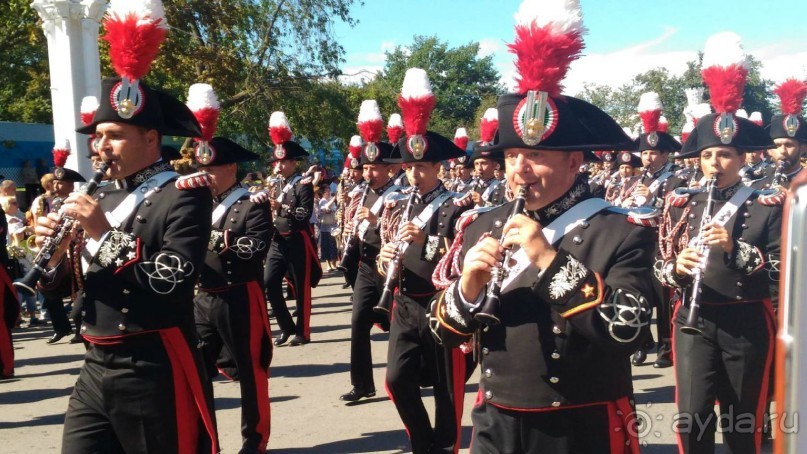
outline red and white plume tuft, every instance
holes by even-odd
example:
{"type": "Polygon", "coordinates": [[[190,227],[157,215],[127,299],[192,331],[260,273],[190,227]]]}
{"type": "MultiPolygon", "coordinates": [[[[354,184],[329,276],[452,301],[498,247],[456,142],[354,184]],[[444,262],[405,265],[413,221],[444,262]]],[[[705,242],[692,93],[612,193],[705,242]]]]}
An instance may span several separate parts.
{"type": "Polygon", "coordinates": [[[406,71],[401,92],[398,99],[398,104],[401,109],[402,113],[404,128],[408,136],[417,135],[422,135],[426,133],[431,114],[436,104],[436,98],[432,91],[432,88],[428,76],[424,70],[419,68],[411,68],[406,71]]]}
{"type": "Polygon", "coordinates": [[[64,167],[66,163],[67,159],[71,153],[71,148],[69,140],[65,139],[61,147],[55,146],[52,151],[52,153],[55,167],[64,167]]]}
{"type": "Polygon", "coordinates": [[[358,135],[353,135],[350,140],[348,148],[350,156],[351,156],[357,159],[360,158],[363,145],[362,137],[358,135]]]}
{"type": "Polygon", "coordinates": [[[141,78],[148,72],[152,63],[158,54],[160,46],[165,39],[168,28],[163,7],[161,0],[111,0],[104,21],[106,32],[103,38],[109,43],[111,64],[118,75],[132,80],[141,78]]]}
{"type": "Polygon", "coordinates": [[[279,145],[285,142],[292,140],[293,136],[287,117],[283,112],[277,111],[271,114],[269,124],[269,133],[272,140],[275,145],[279,145]]]}
{"type": "Polygon", "coordinates": [[[643,126],[643,132],[647,134],[659,131],[659,121],[663,107],[658,93],[653,92],[642,93],[638,106],[638,110],[643,126]]]}
{"type": "Polygon", "coordinates": [[[783,115],[801,115],[803,107],[804,100],[807,95],[807,82],[797,80],[793,78],[789,78],[774,89],[774,93],[779,97],[781,105],[781,110],[783,115]]]}
{"type": "Polygon", "coordinates": [[[99,102],[96,96],[85,96],[82,100],[80,108],[80,118],[83,125],[86,126],[92,123],[95,113],[99,106],[99,102]]]}
{"type": "Polygon", "coordinates": [[[692,118],[693,124],[697,124],[698,121],[705,116],[712,113],[712,109],[709,103],[699,103],[693,107],[692,112],[692,118]]]}
{"type": "Polygon", "coordinates": [[[758,125],[758,126],[762,126],[763,125],[763,121],[762,117],[761,112],[757,111],[750,113],[749,120],[752,122],[758,125]]]}
{"type": "Polygon", "coordinates": [[[735,115],[740,118],[748,119],[748,114],[746,110],[741,108],[736,111],[735,115]]]}
{"type": "Polygon", "coordinates": [[[456,130],[453,141],[456,146],[463,150],[467,150],[467,145],[469,140],[466,128],[461,127],[456,130]]]}
{"type": "Polygon", "coordinates": [[[384,128],[383,120],[381,116],[378,104],[375,100],[364,100],[361,105],[357,125],[358,129],[363,140],[368,143],[375,143],[380,141],[384,128]]]}
{"type": "Polygon", "coordinates": [[[389,142],[394,145],[398,142],[403,132],[403,124],[402,120],[401,115],[397,113],[392,113],[389,118],[386,129],[389,142]]]}
{"type": "Polygon", "coordinates": [[[660,132],[667,133],[669,129],[669,123],[667,119],[664,115],[661,115],[659,119],[658,126],[658,131],[660,132]]]}
{"type": "Polygon", "coordinates": [[[705,44],[702,65],[702,77],[705,84],[709,89],[711,103],[717,113],[735,113],[741,105],[748,72],[749,61],[738,35],[732,32],[723,32],[711,36],[705,44]]]}
{"type": "Polygon", "coordinates": [[[548,92],[549,96],[559,96],[562,90],[561,82],[568,71],[570,64],[580,56],[584,46],[583,36],[587,31],[583,24],[582,14],[578,0],[524,0],[515,16],[516,22],[514,43],[508,45],[509,50],[516,55],[517,91],[521,94],[531,90],[548,92]]]}
{"type": "Polygon", "coordinates": [[[681,133],[681,142],[685,142],[695,127],[695,123],[691,118],[687,120],[687,121],[683,126],[681,133]]]}
{"type": "Polygon", "coordinates": [[[491,144],[493,141],[498,128],[498,110],[495,108],[487,108],[480,123],[480,140],[482,143],[491,144]]]}
{"type": "Polygon", "coordinates": [[[202,135],[199,139],[202,141],[210,141],[213,137],[217,128],[217,124],[220,111],[220,105],[216,95],[211,85],[202,83],[197,83],[189,87],[187,106],[193,113],[201,127],[202,135]]]}

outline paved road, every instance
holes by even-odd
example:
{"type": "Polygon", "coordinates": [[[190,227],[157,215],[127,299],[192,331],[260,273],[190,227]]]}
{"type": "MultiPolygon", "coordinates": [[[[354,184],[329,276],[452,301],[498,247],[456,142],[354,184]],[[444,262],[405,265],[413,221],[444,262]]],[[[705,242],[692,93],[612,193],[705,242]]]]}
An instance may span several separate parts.
{"type": "MultiPolygon", "coordinates": [[[[351,406],[339,401],[337,396],[349,390],[349,346],[350,316],[349,291],[341,288],[342,278],[328,273],[314,293],[312,324],[312,343],[304,346],[276,348],[271,369],[270,389],[272,420],[270,451],[280,453],[399,453],[408,451],[408,440],[394,407],[382,390],[386,357],[386,334],[376,330],[372,336],[376,386],[379,392],[376,397],[351,406]]],[[[68,399],[82,362],[84,346],[62,342],[49,346],[44,342],[51,334],[49,328],[15,329],[16,378],[0,384],[0,453],[59,452],[64,414],[68,399]]],[[[672,369],[653,369],[651,354],[648,364],[634,369],[637,410],[647,423],[641,430],[642,453],[677,453],[672,426],[674,391],[672,369]]],[[[214,384],[220,439],[224,453],[236,453],[240,445],[239,384],[219,378],[214,384]]],[[[468,411],[477,395],[478,372],[469,382],[466,391],[466,413],[463,419],[463,452],[467,452],[471,429],[468,411]]],[[[427,407],[431,407],[430,390],[424,390],[427,407]]]]}

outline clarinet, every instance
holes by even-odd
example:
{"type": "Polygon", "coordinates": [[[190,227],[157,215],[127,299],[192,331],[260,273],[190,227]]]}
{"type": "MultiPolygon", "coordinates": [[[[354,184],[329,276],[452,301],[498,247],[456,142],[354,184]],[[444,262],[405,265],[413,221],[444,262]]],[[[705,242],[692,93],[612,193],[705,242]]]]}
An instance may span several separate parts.
{"type": "MultiPolygon", "coordinates": [[[[395,256],[388,266],[387,273],[381,296],[377,305],[373,308],[374,312],[381,314],[389,314],[391,311],[394,286],[400,271],[400,264],[409,242],[397,241],[395,245],[395,256]]],[[[416,193],[414,186],[409,196],[398,227],[399,229],[408,222],[414,208],[413,203],[416,193]]]]}
{"type": "MultiPolygon", "coordinates": [[[[351,231],[347,241],[345,241],[341,260],[337,267],[341,271],[346,272],[349,265],[350,267],[351,258],[360,244],[357,235],[357,230],[358,222],[354,220],[351,231]]],[[[358,210],[363,207],[370,189],[370,185],[369,182],[365,184],[358,206],[358,210]]]]}
{"type": "MultiPolygon", "coordinates": [[[[501,322],[498,316],[500,305],[500,295],[503,282],[506,276],[506,271],[503,267],[510,262],[512,254],[512,249],[510,248],[505,251],[503,259],[496,268],[492,270],[491,281],[489,285],[485,300],[478,312],[474,314],[475,320],[487,325],[497,325],[501,322]]],[[[517,215],[522,213],[524,209],[526,201],[526,186],[520,186],[518,191],[514,199],[514,204],[508,217],[508,221],[517,215]]],[[[504,233],[502,233],[499,239],[500,243],[504,241],[504,233]]]]}
{"type": "Polygon", "coordinates": [[[701,334],[702,332],[698,327],[698,321],[700,305],[700,298],[702,291],[702,286],[704,270],[709,256],[710,246],[706,245],[703,240],[703,233],[707,225],[711,222],[716,182],[716,177],[713,177],[708,180],[706,188],[708,192],[707,202],[702,216],[698,234],[696,241],[696,247],[703,260],[701,264],[694,271],[694,276],[689,305],[689,313],[685,323],[681,328],[682,333],[693,335],[701,334]]]}
{"type": "MultiPolygon", "coordinates": [[[[634,200],[634,204],[638,207],[643,206],[647,201],[647,197],[641,196],[637,196],[634,200]]],[[[639,184],[643,184],[642,182],[646,179],[649,174],[649,168],[645,168],[641,177],[638,183],[639,184]]]]}
{"type": "Polygon", "coordinates": [[[770,187],[774,188],[777,186],[783,187],[787,184],[789,179],[785,171],[785,166],[788,164],[783,160],[779,160],[776,164],[776,168],[774,173],[772,177],[770,187]]]}
{"type": "MultiPolygon", "coordinates": [[[[68,237],[76,222],[76,219],[63,215],[56,229],[56,235],[46,238],[40,250],[32,262],[32,266],[23,278],[15,281],[12,285],[20,292],[30,296],[35,295],[36,291],[36,285],[52,257],[64,240],[68,237]]],[[[86,194],[91,196],[98,188],[100,183],[103,179],[108,168],[108,164],[104,161],[98,168],[92,179],[79,190],[79,193],[86,194]]]]}

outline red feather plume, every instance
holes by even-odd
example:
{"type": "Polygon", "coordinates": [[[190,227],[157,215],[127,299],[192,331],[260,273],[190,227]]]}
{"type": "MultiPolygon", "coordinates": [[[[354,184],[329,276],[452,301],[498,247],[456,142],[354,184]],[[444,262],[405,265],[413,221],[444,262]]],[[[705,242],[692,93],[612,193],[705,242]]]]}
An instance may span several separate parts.
{"type": "Polygon", "coordinates": [[[807,97],[807,82],[789,78],[773,90],[777,94],[780,99],[782,115],[800,115],[802,111],[805,97],[807,97]]]}
{"type": "Polygon", "coordinates": [[[467,145],[469,140],[467,136],[465,137],[455,137],[453,140],[454,144],[458,147],[463,150],[467,150],[467,145]]]}
{"type": "Polygon", "coordinates": [[[660,120],[658,124],[658,132],[660,132],[667,133],[669,129],[669,123],[666,121],[662,121],[660,120]]]}
{"type": "Polygon", "coordinates": [[[431,114],[436,104],[436,98],[434,95],[418,98],[405,98],[399,95],[398,100],[398,104],[401,109],[401,113],[405,130],[408,135],[422,135],[426,133],[431,114]]]}
{"type": "Polygon", "coordinates": [[[107,18],[104,22],[106,32],[103,37],[110,45],[109,53],[112,66],[119,76],[131,79],[139,79],[149,71],[151,65],[159,52],[160,47],[166,36],[166,30],[161,27],[162,19],[149,23],[138,25],[138,18],[133,14],[128,14],[122,18],[115,16],[107,18]]]}
{"type": "Polygon", "coordinates": [[[269,133],[272,140],[275,145],[279,145],[283,143],[291,140],[293,136],[291,130],[287,128],[283,127],[269,127],[269,133]]]}
{"type": "Polygon", "coordinates": [[[349,146],[349,155],[357,159],[359,159],[361,155],[362,147],[363,146],[349,146]]]}
{"type": "Polygon", "coordinates": [[[570,64],[580,56],[585,45],[580,31],[571,31],[566,34],[554,34],[549,27],[538,27],[532,22],[529,26],[516,25],[515,30],[516,37],[514,43],[508,45],[509,50],[516,55],[517,89],[519,93],[525,93],[530,90],[546,91],[551,96],[559,96],[563,87],[560,83],[568,71],[570,64]]]}
{"type": "Polygon", "coordinates": [[[709,89],[710,93],[710,101],[712,105],[717,113],[734,113],[742,104],[743,95],[748,71],[740,65],[734,64],[726,67],[716,66],[709,67],[702,70],[702,77],[704,82],[709,89]]]}
{"type": "Polygon", "coordinates": [[[691,133],[687,132],[683,132],[680,134],[681,142],[682,143],[686,142],[691,133]]]}
{"type": "Polygon", "coordinates": [[[220,112],[219,109],[209,108],[203,108],[193,112],[193,113],[201,127],[202,135],[199,139],[203,141],[210,141],[213,137],[217,128],[217,124],[220,112]]]}
{"type": "Polygon", "coordinates": [[[70,149],[66,148],[53,148],[52,153],[55,167],[64,167],[66,163],[67,159],[71,153],[70,149]]]}
{"type": "Polygon", "coordinates": [[[388,126],[386,130],[389,142],[394,145],[398,142],[403,132],[403,128],[400,126],[388,126]]]}
{"type": "Polygon", "coordinates": [[[384,128],[384,122],[380,119],[376,119],[357,123],[358,130],[363,140],[368,143],[372,142],[375,143],[380,141],[384,128]]]}
{"type": "Polygon", "coordinates": [[[86,126],[92,123],[94,116],[95,112],[81,112],[80,115],[80,119],[83,125],[86,126]]]}
{"type": "Polygon", "coordinates": [[[480,124],[480,138],[481,142],[488,143],[492,143],[495,137],[496,132],[498,128],[498,120],[490,120],[483,118],[480,124]]]}
{"type": "Polygon", "coordinates": [[[661,116],[661,110],[653,110],[651,111],[645,111],[639,113],[643,126],[643,132],[648,133],[659,131],[659,120],[661,116]]]}

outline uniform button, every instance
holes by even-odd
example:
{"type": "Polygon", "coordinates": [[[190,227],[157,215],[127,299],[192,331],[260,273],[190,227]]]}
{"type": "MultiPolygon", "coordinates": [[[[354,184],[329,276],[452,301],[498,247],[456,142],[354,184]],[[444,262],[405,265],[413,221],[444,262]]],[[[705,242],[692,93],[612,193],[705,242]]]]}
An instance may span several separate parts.
{"type": "Polygon", "coordinates": [[[440,227],[444,227],[444,223],[442,222],[440,222],[439,225],[440,227]]]}
{"type": "Polygon", "coordinates": [[[85,316],[86,316],[86,311],[82,310],[81,313],[82,317],[85,316]]]}
{"type": "Polygon", "coordinates": [[[556,360],[560,358],[560,354],[558,352],[554,352],[551,354],[551,358],[556,360]]]}
{"type": "Polygon", "coordinates": [[[99,199],[104,199],[105,197],[105,193],[101,193],[100,195],[99,193],[99,199]]]}
{"type": "Polygon", "coordinates": [[[558,335],[561,334],[561,331],[559,327],[555,326],[553,326],[552,330],[554,334],[558,335]]]}
{"type": "Polygon", "coordinates": [[[226,264],[230,265],[231,263],[232,262],[228,260],[227,262],[226,260],[226,264]]]}
{"type": "Polygon", "coordinates": [[[146,221],[141,215],[137,215],[136,218],[137,221],[141,223],[145,223],[146,221]]]}
{"type": "Polygon", "coordinates": [[[152,202],[149,200],[145,200],[144,203],[144,205],[148,207],[149,206],[151,206],[152,202]]]}
{"type": "Polygon", "coordinates": [[[125,296],[126,295],[130,294],[130,290],[126,289],[123,289],[122,292],[125,296]]]}
{"type": "Polygon", "coordinates": [[[562,404],[558,401],[552,402],[552,407],[558,407],[562,404]]]}
{"type": "Polygon", "coordinates": [[[748,200],[747,202],[746,200],[746,205],[750,206],[754,203],[752,201],[748,200]]]}
{"type": "Polygon", "coordinates": [[[752,217],[750,216],[752,215],[748,212],[746,212],[742,215],[746,218],[752,217]]]}
{"type": "Polygon", "coordinates": [[[741,226],[743,229],[747,229],[748,227],[748,225],[746,224],[742,224],[741,226]]]}
{"type": "Polygon", "coordinates": [[[739,236],[738,241],[744,241],[742,237],[740,237],[739,236]]]}
{"type": "Polygon", "coordinates": [[[550,377],[550,383],[556,384],[560,381],[558,377],[550,377]]]}
{"type": "Polygon", "coordinates": [[[406,287],[402,287],[402,291],[406,292],[407,290],[407,288],[406,287]]]}
{"type": "Polygon", "coordinates": [[[743,299],[744,298],[740,295],[737,295],[736,298],[737,301],[742,301],[743,299]]]}
{"type": "Polygon", "coordinates": [[[239,211],[239,209],[234,209],[233,211],[236,213],[240,212],[239,211]]]}
{"type": "Polygon", "coordinates": [[[84,325],[82,325],[80,329],[81,334],[82,333],[85,333],[87,331],[87,327],[84,325]]]}
{"type": "Polygon", "coordinates": [[[155,187],[154,190],[155,193],[157,193],[161,192],[162,189],[159,187],[155,187]]]}
{"type": "Polygon", "coordinates": [[[692,219],[696,218],[695,217],[695,214],[691,214],[693,213],[689,214],[689,218],[692,219]]]}
{"type": "Polygon", "coordinates": [[[695,207],[696,205],[697,207],[698,202],[696,201],[692,201],[691,204],[691,206],[695,207]]]}
{"type": "Polygon", "coordinates": [[[690,225],[688,226],[689,230],[694,230],[695,227],[692,225],[690,225]]]}
{"type": "Polygon", "coordinates": [[[502,226],[503,224],[501,220],[496,220],[494,223],[494,227],[497,228],[503,227],[502,226]]]}
{"type": "Polygon", "coordinates": [[[482,348],[482,354],[486,356],[489,355],[489,349],[487,348],[482,348]]]}
{"type": "Polygon", "coordinates": [[[232,285],[232,282],[231,281],[227,281],[227,285],[232,285]]]}
{"type": "Polygon", "coordinates": [[[121,312],[124,314],[128,314],[129,310],[129,309],[125,307],[121,309],[121,312]]]}
{"type": "Polygon", "coordinates": [[[235,223],[236,222],[235,218],[231,218],[230,221],[231,222],[235,223]]]}
{"type": "Polygon", "coordinates": [[[739,281],[735,284],[739,287],[743,287],[743,282],[739,281]]]}
{"type": "Polygon", "coordinates": [[[486,369],[484,373],[484,374],[486,378],[490,378],[492,376],[492,372],[491,369],[486,369]]]}
{"type": "Polygon", "coordinates": [[[227,273],[229,275],[233,274],[232,273],[232,271],[228,270],[227,273]]]}
{"type": "Polygon", "coordinates": [[[125,331],[127,326],[122,323],[121,322],[118,326],[118,329],[121,331],[125,331]]]}
{"type": "Polygon", "coordinates": [[[582,243],[583,241],[582,237],[578,235],[577,235],[573,238],[573,242],[578,245],[582,243]]]}
{"type": "Polygon", "coordinates": [[[492,392],[488,390],[488,391],[485,392],[485,396],[486,400],[491,400],[493,395],[492,392]]]}
{"type": "Polygon", "coordinates": [[[586,221],[584,221],[580,224],[582,229],[586,229],[590,226],[590,222],[586,221]]]}
{"type": "Polygon", "coordinates": [[[447,212],[443,211],[442,213],[441,211],[441,215],[444,217],[447,216],[447,212]]]}

